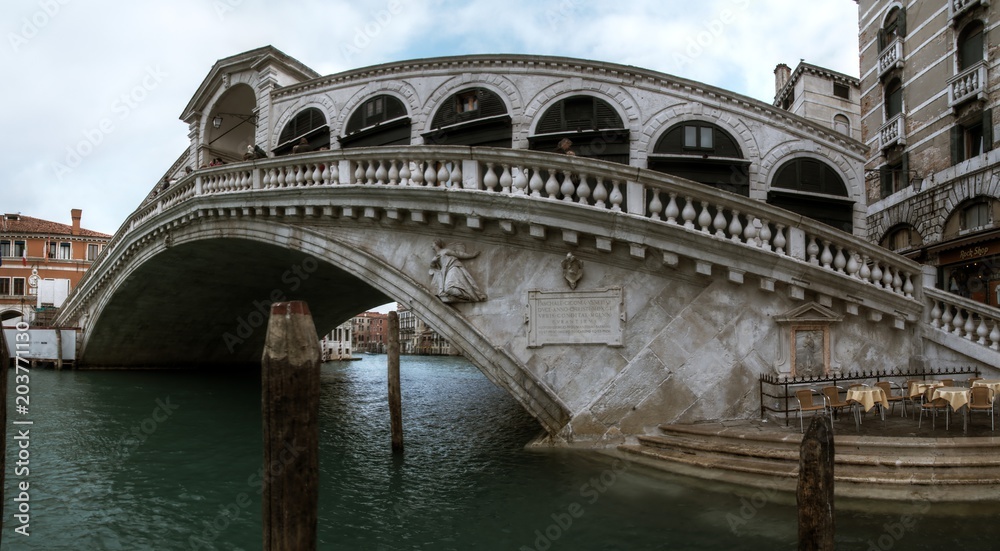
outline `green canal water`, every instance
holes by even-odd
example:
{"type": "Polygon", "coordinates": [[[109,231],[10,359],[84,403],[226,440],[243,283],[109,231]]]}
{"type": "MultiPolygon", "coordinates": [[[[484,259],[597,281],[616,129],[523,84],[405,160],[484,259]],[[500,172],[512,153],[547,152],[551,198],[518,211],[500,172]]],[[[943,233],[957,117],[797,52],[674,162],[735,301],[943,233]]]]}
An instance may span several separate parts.
{"type": "MultiPolygon", "coordinates": [[[[362,361],[324,364],[322,368],[319,533],[319,550],[795,550],[797,513],[786,497],[763,491],[747,491],[658,474],[593,452],[527,451],[524,446],[540,428],[513,400],[460,358],[403,357],[401,369],[406,453],[402,459],[390,455],[384,356],[366,356],[362,361]]],[[[2,550],[260,550],[260,484],[262,468],[259,373],[211,373],[188,371],[33,371],[30,377],[30,411],[20,416],[10,403],[10,420],[30,420],[29,473],[15,471],[18,441],[9,426],[2,550]],[[16,516],[18,484],[29,483],[27,537],[15,531],[22,523],[16,516]]],[[[837,509],[838,549],[994,549],[1000,539],[996,507],[916,507],[902,502],[837,509]]]]}

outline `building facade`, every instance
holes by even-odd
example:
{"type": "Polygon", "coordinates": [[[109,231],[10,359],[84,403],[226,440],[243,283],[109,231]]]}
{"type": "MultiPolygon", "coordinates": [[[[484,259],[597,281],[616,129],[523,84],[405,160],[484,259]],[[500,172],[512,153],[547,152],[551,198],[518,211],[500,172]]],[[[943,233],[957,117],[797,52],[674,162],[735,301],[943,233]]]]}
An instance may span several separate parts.
{"type": "Polygon", "coordinates": [[[831,128],[856,140],[861,140],[860,115],[860,79],[801,61],[793,72],[786,64],[781,63],[775,67],[775,97],[773,105],[818,124],[831,128]]]}
{"type": "Polygon", "coordinates": [[[320,341],[322,361],[340,361],[353,359],[352,352],[353,347],[352,336],[352,330],[353,322],[349,320],[334,328],[329,334],[323,336],[320,341]]]}
{"type": "Polygon", "coordinates": [[[364,312],[351,319],[351,336],[352,347],[355,352],[376,353],[385,353],[387,344],[387,314],[375,312],[364,312]]]}
{"type": "Polygon", "coordinates": [[[938,287],[991,306],[1000,306],[1000,231],[996,224],[1000,211],[1000,151],[994,150],[997,119],[994,112],[1000,98],[1000,72],[996,57],[998,6],[985,0],[930,0],[904,3],[897,0],[859,0],[859,40],[862,98],[862,140],[870,147],[865,169],[869,208],[867,226],[870,240],[918,261],[938,267],[938,287]]]}
{"type": "Polygon", "coordinates": [[[82,213],[81,209],[71,209],[71,226],[14,213],[4,214],[0,224],[0,315],[3,325],[11,325],[23,320],[44,325],[51,319],[65,297],[67,289],[75,286],[112,237],[112,236],[80,227],[82,213]]]}
{"type": "Polygon", "coordinates": [[[401,354],[428,355],[459,355],[458,351],[452,347],[449,341],[428,326],[421,320],[415,316],[411,309],[399,303],[398,308],[400,331],[400,340],[401,354]]]}

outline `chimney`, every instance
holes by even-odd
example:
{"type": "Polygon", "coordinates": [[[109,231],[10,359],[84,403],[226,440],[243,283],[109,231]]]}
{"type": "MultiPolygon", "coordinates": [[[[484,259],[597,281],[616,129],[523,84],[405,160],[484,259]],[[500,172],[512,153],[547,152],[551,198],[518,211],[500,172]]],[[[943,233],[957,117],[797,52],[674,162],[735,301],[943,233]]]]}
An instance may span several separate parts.
{"type": "Polygon", "coordinates": [[[775,97],[779,93],[791,77],[791,71],[790,67],[783,63],[779,63],[774,69],[775,79],[775,97]]]}
{"type": "Polygon", "coordinates": [[[80,231],[81,218],[82,214],[82,209],[71,209],[72,225],[71,235],[79,235],[80,231]]]}

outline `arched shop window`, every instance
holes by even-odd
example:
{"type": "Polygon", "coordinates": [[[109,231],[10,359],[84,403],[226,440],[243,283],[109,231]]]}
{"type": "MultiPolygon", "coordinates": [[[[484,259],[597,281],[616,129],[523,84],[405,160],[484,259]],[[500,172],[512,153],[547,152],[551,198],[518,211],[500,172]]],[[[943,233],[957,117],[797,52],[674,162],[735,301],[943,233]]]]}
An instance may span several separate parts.
{"type": "Polygon", "coordinates": [[[729,134],[716,125],[701,121],[688,121],[676,125],[667,130],[658,141],[649,157],[648,167],[653,170],[674,175],[745,196],[749,196],[749,161],[744,159],[741,149],[729,134]]]}
{"type": "Polygon", "coordinates": [[[431,130],[423,135],[425,145],[457,145],[499,147],[510,148],[512,144],[512,123],[505,104],[498,94],[484,88],[469,88],[456,93],[446,99],[440,106],[432,119],[431,130]]]}
{"type": "Polygon", "coordinates": [[[399,99],[393,96],[383,94],[371,98],[360,104],[350,116],[345,129],[345,135],[338,138],[342,148],[391,145],[410,145],[410,135],[411,123],[405,106],[399,99]]]}
{"type": "Polygon", "coordinates": [[[569,138],[573,143],[573,151],[579,156],[610,161],[625,164],[629,163],[629,134],[616,110],[606,100],[586,95],[579,95],[560,100],[546,110],[538,120],[535,130],[535,135],[529,138],[529,146],[531,150],[552,152],[556,151],[558,143],[564,138],[569,138]]]}
{"type": "Polygon", "coordinates": [[[307,108],[299,113],[290,121],[285,126],[280,134],[278,144],[274,150],[274,155],[284,155],[292,152],[292,148],[299,143],[302,138],[308,141],[307,151],[313,151],[330,146],[330,132],[325,115],[318,108],[307,108]]]}
{"type": "Polygon", "coordinates": [[[825,163],[811,158],[797,158],[788,161],[778,168],[770,186],[767,199],[768,203],[808,217],[849,233],[853,230],[853,202],[849,198],[846,186],[839,173],[825,163]]]}

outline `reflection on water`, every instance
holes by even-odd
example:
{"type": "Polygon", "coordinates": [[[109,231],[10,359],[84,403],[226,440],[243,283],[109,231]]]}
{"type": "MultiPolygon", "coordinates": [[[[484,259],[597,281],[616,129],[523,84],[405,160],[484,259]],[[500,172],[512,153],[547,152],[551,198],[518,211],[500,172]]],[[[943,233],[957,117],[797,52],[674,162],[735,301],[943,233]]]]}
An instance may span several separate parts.
{"type": "MultiPolygon", "coordinates": [[[[540,431],[538,425],[510,398],[461,358],[402,357],[403,408],[406,454],[400,459],[390,453],[384,356],[366,356],[362,361],[324,364],[321,382],[320,550],[372,550],[747,549],[795,549],[796,532],[794,497],[761,490],[745,490],[656,473],[604,455],[561,450],[529,451],[522,447],[540,431]]],[[[30,476],[14,476],[15,442],[8,436],[7,497],[2,550],[260,550],[260,475],[262,463],[259,373],[209,373],[189,371],[33,371],[30,476]],[[30,481],[30,537],[15,535],[11,506],[16,483],[30,481]]],[[[989,517],[997,508],[936,506],[924,511],[918,504],[880,503],[837,509],[838,549],[940,549],[945,545],[989,549],[1000,539],[1000,529],[989,517]]]]}

